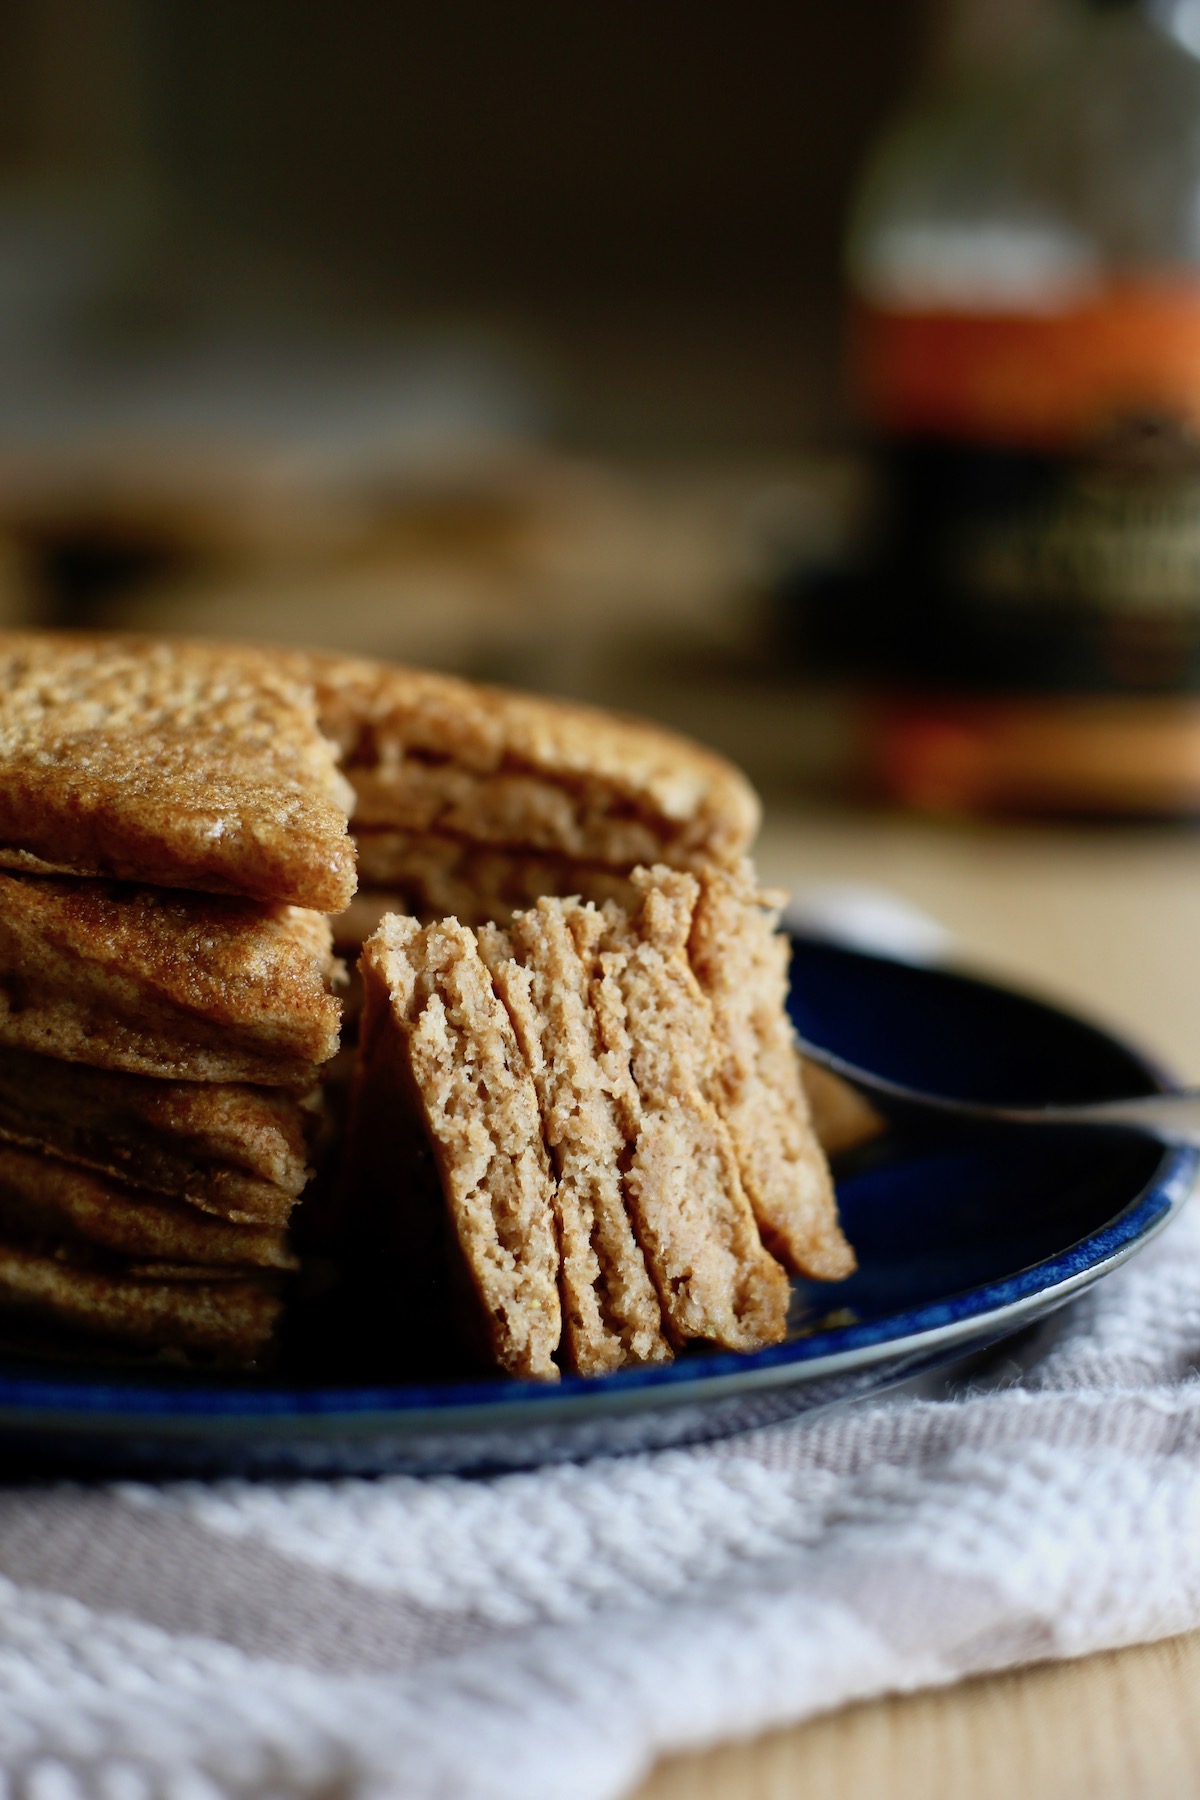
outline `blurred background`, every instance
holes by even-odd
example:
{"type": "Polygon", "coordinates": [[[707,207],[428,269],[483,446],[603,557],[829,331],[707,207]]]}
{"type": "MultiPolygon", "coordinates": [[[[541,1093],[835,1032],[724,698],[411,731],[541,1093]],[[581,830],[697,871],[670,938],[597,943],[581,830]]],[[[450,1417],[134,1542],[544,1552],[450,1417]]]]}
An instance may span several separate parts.
{"type": "Polygon", "coordinates": [[[832,555],[858,492],[843,374],[842,245],[851,190],[869,142],[925,69],[1006,7],[885,0],[745,8],[700,4],[335,5],[316,0],[0,0],[0,612],[6,618],[249,634],[343,645],[642,709],[695,728],[785,784],[824,764],[829,719],[798,731],[792,668],[781,674],[764,622],[779,554],[832,555]]]}
{"type": "Polygon", "coordinates": [[[0,0],[0,619],[260,636],[356,648],[652,713],[719,744],[772,793],[875,793],[925,808],[1185,812],[1199,807],[1200,487],[1193,426],[1200,395],[1200,72],[1195,0],[865,0],[764,6],[456,1],[443,7],[281,0],[0,0]],[[1166,280],[1174,312],[1122,330],[1121,379],[1132,341],[1183,346],[1153,393],[1124,386],[1087,445],[1044,442],[1045,409],[1015,423],[979,391],[1026,327],[1055,312],[1059,339],[1038,338],[1003,393],[1041,396],[1091,292],[1160,296],[1166,280]],[[1148,610],[1152,568],[1171,576],[1148,610]]]}

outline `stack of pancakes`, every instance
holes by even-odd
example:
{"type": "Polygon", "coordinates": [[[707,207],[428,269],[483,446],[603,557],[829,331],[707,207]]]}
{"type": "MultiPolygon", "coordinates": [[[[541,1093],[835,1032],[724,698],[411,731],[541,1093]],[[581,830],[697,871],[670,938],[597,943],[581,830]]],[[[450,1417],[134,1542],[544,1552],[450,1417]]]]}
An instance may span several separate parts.
{"type": "Polygon", "coordinates": [[[829,1280],[850,1274],[854,1258],[839,1229],[828,1167],[811,1128],[785,1012],[786,946],[747,869],[711,866],[696,875],[659,867],[631,872],[632,905],[545,898],[503,927],[388,916],[363,951],[366,1001],[352,1136],[361,1182],[393,1222],[388,1274],[397,1314],[430,1337],[465,1344],[513,1375],[552,1380],[561,1369],[588,1375],[669,1357],[691,1338],[745,1351],[781,1340],[786,1326],[788,1268],[829,1280]]]}
{"type": "MultiPolygon", "coordinates": [[[[669,1355],[690,1336],[744,1348],[782,1333],[786,1266],[834,1278],[850,1268],[824,1164],[811,1133],[782,1006],[784,951],[740,861],[757,825],[757,800],[723,760],[649,725],[426,673],[329,655],[160,640],[0,633],[0,1308],[142,1347],[253,1361],[271,1334],[294,1255],[288,1225],[308,1177],[312,1131],[332,1082],[342,1011],[334,948],[350,961],[384,918],[365,960],[374,998],[354,1163],[392,1207],[392,1242],[428,1231],[429,1147],[445,1178],[469,1303],[488,1357],[517,1372],[596,1371],[669,1355]]],[[[421,1261],[408,1246],[388,1272],[401,1295],[421,1261]]]]}
{"type": "Polygon", "coordinates": [[[281,1304],[281,1277],[294,1264],[286,1227],[307,1174],[307,1131],[320,1067],[337,1050],[339,1014],[327,912],[343,909],[355,889],[345,787],[318,723],[313,691],[270,658],[239,650],[17,636],[0,641],[0,1307],[135,1346],[251,1361],[269,1338],[281,1304]]]}

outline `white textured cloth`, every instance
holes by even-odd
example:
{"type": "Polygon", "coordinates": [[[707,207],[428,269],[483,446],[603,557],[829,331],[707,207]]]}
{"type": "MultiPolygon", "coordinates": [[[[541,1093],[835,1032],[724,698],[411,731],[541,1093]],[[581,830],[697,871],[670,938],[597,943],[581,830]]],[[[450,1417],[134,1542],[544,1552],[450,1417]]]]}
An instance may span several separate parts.
{"type": "Polygon", "coordinates": [[[883,1400],[702,1448],[492,1478],[0,1490],[0,1763],[22,1800],[210,1799],[215,1794],[435,1800],[594,1800],[625,1793],[659,1753],[799,1719],[854,1698],[952,1681],[972,1672],[1154,1638],[1200,1623],[1200,1209],[1189,1210],[1156,1245],[1075,1305],[1051,1345],[1026,1368],[1002,1357],[988,1384],[945,1398],[883,1400]]]}

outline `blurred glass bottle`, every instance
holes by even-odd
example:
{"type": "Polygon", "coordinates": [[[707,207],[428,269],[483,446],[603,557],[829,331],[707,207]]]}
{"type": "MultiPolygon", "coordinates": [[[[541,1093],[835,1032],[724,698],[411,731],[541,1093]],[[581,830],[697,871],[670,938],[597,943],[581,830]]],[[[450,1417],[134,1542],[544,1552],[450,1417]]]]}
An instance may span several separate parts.
{"type": "Polygon", "coordinates": [[[879,455],[885,500],[882,532],[855,631],[885,683],[873,720],[873,768],[894,795],[928,807],[1200,812],[1200,0],[1110,2],[1065,10],[1014,59],[999,57],[903,120],[877,149],[862,183],[850,229],[851,369],[859,412],[879,455]]]}

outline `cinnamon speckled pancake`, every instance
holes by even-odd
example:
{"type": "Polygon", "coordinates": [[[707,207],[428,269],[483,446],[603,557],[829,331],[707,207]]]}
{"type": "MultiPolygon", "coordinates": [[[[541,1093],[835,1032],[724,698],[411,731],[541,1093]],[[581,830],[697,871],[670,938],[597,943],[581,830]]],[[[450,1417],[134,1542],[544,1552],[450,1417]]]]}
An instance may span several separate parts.
{"type": "Polygon", "coordinates": [[[279,1278],[268,1274],[248,1275],[196,1268],[178,1275],[172,1268],[98,1261],[48,1245],[32,1246],[0,1239],[0,1314],[95,1337],[120,1346],[145,1350],[175,1351],[236,1364],[254,1361],[265,1351],[283,1308],[279,1278]]]}
{"type": "MultiPolygon", "coordinates": [[[[196,641],[28,632],[0,634],[0,865],[31,872],[97,876],[341,911],[355,892],[354,854],[345,829],[348,806],[360,831],[383,829],[410,837],[417,870],[475,846],[622,871],[641,861],[683,867],[732,862],[745,850],[758,824],[758,802],[742,775],[721,757],[654,725],[591,709],[418,670],[326,654],[196,641]]],[[[519,904],[537,896],[518,870],[497,868],[479,880],[519,904]]]]}
{"type": "Polygon", "coordinates": [[[595,1025],[588,1002],[587,951],[603,930],[602,915],[576,901],[548,899],[515,917],[507,931],[493,925],[479,928],[478,942],[531,1071],[541,1111],[541,1123],[556,1175],[555,1207],[561,1253],[559,1279],[563,1311],[565,1363],[577,1373],[596,1376],[630,1363],[668,1360],[672,1352],[664,1334],[662,1307],[626,1205],[621,1166],[626,1145],[600,1056],[595,1025]]]}
{"type": "MultiPolygon", "coordinates": [[[[412,1230],[394,1233],[399,1247],[393,1283],[398,1311],[406,1284],[428,1285],[437,1275],[417,1268],[417,1240],[426,1230],[429,1195],[421,1195],[422,1175],[442,1215],[447,1271],[462,1270],[470,1325],[496,1366],[525,1378],[556,1379],[561,1317],[557,1277],[559,1257],[552,1205],[553,1186],[532,1077],[471,931],[452,920],[422,927],[413,920],[389,915],[365,948],[362,965],[366,998],[353,1130],[360,1145],[396,1146],[386,1203],[398,1224],[411,1216],[412,1230]]],[[[449,1300],[440,1327],[449,1339],[456,1326],[449,1300]]],[[[376,1161],[382,1178],[386,1154],[376,1161]]]]}
{"type": "Polygon", "coordinates": [[[281,1229],[231,1223],[206,1214],[183,1201],[132,1187],[36,1151],[0,1143],[0,1237],[79,1242],[135,1258],[205,1266],[289,1269],[296,1265],[281,1229]]]}
{"type": "Polygon", "coordinates": [[[50,1151],[64,1159],[151,1191],[183,1197],[199,1209],[238,1224],[285,1225],[309,1173],[307,1139],[316,1119],[316,1095],[303,1101],[284,1091],[233,1083],[176,1082],[99,1069],[0,1047],[0,1140],[50,1151]]]}
{"type": "MultiPolygon", "coordinates": [[[[786,1009],[789,941],[777,930],[777,912],[760,896],[749,863],[734,871],[709,870],[700,875],[688,943],[689,960],[713,1011],[717,1054],[708,1090],[731,1133],[742,1177],[764,1240],[786,1266],[817,1279],[840,1280],[852,1273],[856,1262],[839,1226],[831,1173],[812,1124],[797,1051],[786,1009]]],[[[662,869],[635,873],[634,881],[647,895],[677,879],[662,869]]]]}
{"type": "Polygon", "coordinates": [[[354,853],[347,834],[347,809],[352,797],[336,766],[333,747],[320,733],[311,684],[287,670],[275,656],[243,647],[152,639],[91,638],[49,633],[0,633],[0,865],[38,872],[110,877],[152,885],[238,895],[338,912],[347,904],[355,888],[354,853]]]}
{"type": "Polygon", "coordinates": [[[699,886],[691,875],[656,869],[633,916],[610,904],[603,909],[603,931],[575,932],[589,966],[591,998],[602,1055],[627,1144],[624,1160],[626,1198],[672,1333],[678,1340],[701,1338],[731,1349],[750,1350],[783,1339],[789,1289],[783,1269],[764,1247],[743,1182],[734,1143],[710,1092],[720,1053],[711,1009],[691,969],[686,948],[699,886]]]}
{"type": "Polygon", "coordinates": [[[313,653],[283,653],[288,667],[314,683],[322,727],[339,747],[343,769],[355,791],[355,829],[386,828],[627,868],[640,861],[684,866],[708,860],[730,862],[745,850],[758,825],[759,803],[745,778],[721,757],[660,727],[595,709],[471,683],[429,672],[313,653]]]}
{"type": "Polygon", "coordinates": [[[330,986],[334,970],[328,922],[318,913],[292,907],[267,907],[245,900],[132,887],[93,881],[0,874],[0,1043],[60,1059],[176,1080],[236,1081],[312,1088],[316,1067],[337,1051],[340,1008],[330,986]]]}

